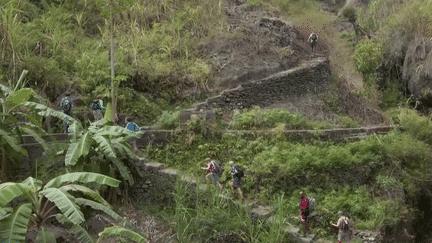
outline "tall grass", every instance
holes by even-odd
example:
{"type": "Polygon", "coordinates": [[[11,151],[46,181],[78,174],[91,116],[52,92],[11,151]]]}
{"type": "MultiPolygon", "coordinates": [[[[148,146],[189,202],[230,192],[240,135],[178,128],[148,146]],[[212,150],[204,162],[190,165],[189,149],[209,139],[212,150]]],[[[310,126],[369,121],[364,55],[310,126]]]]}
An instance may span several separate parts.
{"type": "Polygon", "coordinates": [[[234,232],[240,238],[248,242],[253,242],[258,243],[263,242],[289,242],[286,235],[283,231],[286,226],[286,209],[285,200],[283,195],[275,195],[273,199],[273,222],[266,222],[260,218],[251,219],[251,212],[248,202],[244,206],[238,201],[234,201],[230,199],[231,195],[230,191],[226,189],[222,191],[213,186],[209,186],[206,190],[201,190],[196,187],[196,191],[191,191],[188,187],[189,185],[177,182],[176,187],[174,225],[178,242],[204,242],[222,235],[234,232]],[[220,195],[226,195],[222,198],[220,195]]]}

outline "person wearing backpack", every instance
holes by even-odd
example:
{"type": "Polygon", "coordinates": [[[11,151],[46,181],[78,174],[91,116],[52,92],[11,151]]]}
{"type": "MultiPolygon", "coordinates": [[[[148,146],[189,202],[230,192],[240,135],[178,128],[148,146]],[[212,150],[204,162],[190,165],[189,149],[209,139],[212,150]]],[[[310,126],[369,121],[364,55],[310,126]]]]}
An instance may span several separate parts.
{"type": "Polygon", "coordinates": [[[338,242],[340,243],[343,241],[350,242],[350,229],[349,220],[342,211],[339,211],[338,214],[339,218],[337,224],[333,224],[331,221],[330,224],[334,227],[335,227],[339,228],[338,237],[338,242]]]}
{"type": "Polygon", "coordinates": [[[103,104],[102,95],[98,95],[92,102],[90,106],[92,111],[92,113],[94,117],[94,121],[95,121],[99,120],[103,118],[103,114],[102,111],[104,108],[103,104]]]}
{"type": "Polygon", "coordinates": [[[312,49],[313,55],[314,58],[315,56],[315,54],[316,46],[318,42],[318,35],[316,33],[312,32],[308,39],[308,43],[310,43],[312,49]]]}
{"type": "MultiPolygon", "coordinates": [[[[60,107],[63,113],[72,117],[73,112],[72,114],[73,101],[71,97],[70,96],[70,92],[66,92],[65,95],[66,96],[62,98],[60,103],[60,107]]],[[[69,133],[69,121],[65,120],[64,123],[64,131],[65,133],[69,133]]]]}
{"type": "MultiPolygon", "coordinates": [[[[132,122],[132,117],[126,117],[125,120],[125,128],[133,132],[134,133],[140,131],[140,129],[136,123],[132,122]]],[[[133,151],[135,154],[138,150],[138,149],[136,145],[136,137],[133,137],[132,139],[132,143],[133,151]]]]}
{"type": "MultiPolygon", "coordinates": [[[[246,200],[241,189],[241,181],[244,176],[244,172],[242,168],[235,164],[234,163],[233,161],[230,161],[229,164],[231,167],[231,174],[233,179],[232,182],[231,186],[234,192],[237,190],[244,201],[245,200],[246,200]]],[[[235,193],[235,198],[237,197],[235,193]]]]}
{"type": "Polygon", "coordinates": [[[308,217],[310,213],[309,206],[310,208],[310,204],[309,199],[304,192],[301,192],[299,193],[300,197],[300,201],[299,205],[300,209],[300,218],[301,222],[303,225],[303,233],[304,233],[303,237],[306,237],[309,227],[309,224],[308,217]]]}
{"type": "Polygon", "coordinates": [[[219,181],[222,174],[222,170],[220,166],[216,161],[209,158],[206,159],[207,165],[207,167],[202,167],[200,168],[208,171],[211,172],[207,174],[206,177],[207,182],[210,183],[211,177],[216,184],[217,184],[218,188],[222,190],[223,188],[219,181]]]}

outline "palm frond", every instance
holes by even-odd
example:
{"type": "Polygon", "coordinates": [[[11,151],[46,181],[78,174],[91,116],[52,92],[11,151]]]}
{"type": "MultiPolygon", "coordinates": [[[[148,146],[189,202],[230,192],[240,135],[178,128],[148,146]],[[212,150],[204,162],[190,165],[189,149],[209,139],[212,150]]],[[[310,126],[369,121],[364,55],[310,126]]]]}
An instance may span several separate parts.
{"type": "Polygon", "coordinates": [[[78,238],[79,242],[84,243],[92,243],[94,242],[88,232],[83,228],[80,225],[74,224],[66,217],[62,214],[58,214],[57,213],[56,218],[62,224],[70,226],[70,229],[74,235],[78,238]]]}
{"type": "Polygon", "coordinates": [[[71,184],[69,185],[63,186],[58,189],[65,191],[71,191],[69,190],[75,191],[79,191],[83,193],[85,195],[89,196],[98,202],[108,207],[112,207],[100,196],[99,192],[93,190],[87,187],[81,185],[71,184]]]}
{"type": "Polygon", "coordinates": [[[79,207],[74,201],[74,197],[68,193],[57,188],[47,188],[41,191],[41,192],[45,197],[56,205],[66,217],[67,217],[75,224],[79,224],[85,221],[85,220],[84,216],[79,207]]]}
{"type": "Polygon", "coordinates": [[[73,142],[77,142],[80,137],[81,137],[83,132],[83,128],[82,128],[80,123],[76,122],[72,122],[71,126],[70,124],[69,127],[69,135],[72,136],[72,140],[73,142]]]}
{"type": "Polygon", "coordinates": [[[28,126],[20,126],[20,129],[25,133],[32,136],[44,149],[45,151],[50,149],[49,148],[49,147],[45,140],[36,132],[27,125],[28,126]]]}
{"type": "Polygon", "coordinates": [[[5,104],[8,109],[11,110],[17,107],[28,100],[32,95],[34,91],[30,88],[22,88],[9,94],[6,100],[5,104]]]}
{"type": "Polygon", "coordinates": [[[22,195],[26,193],[32,192],[32,188],[30,186],[24,185],[20,183],[7,182],[5,183],[0,184],[0,207],[6,207],[4,206],[13,200],[13,199],[22,195]]]}
{"type": "Polygon", "coordinates": [[[51,232],[46,228],[45,227],[41,227],[39,230],[37,237],[35,241],[35,243],[55,243],[56,241],[56,239],[53,233],[51,232]]]}
{"type": "Polygon", "coordinates": [[[132,136],[134,135],[133,132],[125,128],[118,126],[106,126],[108,127],[103,127],[97,131],[97,135],[101,136],[106,135],[118,136],[123,135],[132,136]]]}
{"type": "Polygon", "coordinates": [[[110,237],[125,237],[135,242],[143,243],[148,241],[148,240],[139,234],[131,230],[121,227],[116,226],[112,226],[110,227],[106,227],[100,234],[99,232],[99,237],[107,236],[110,237]]]}
{"type": "Polygon", "coordinates": [[[90,148],[92,140],[90,132],[86,132],[81,138],[79,142],[75,142],[71,143],[68,149],[65,160],[65,165],[67,166],[71,165],[75,165],[80,157],[85,156],[89,153],[90,148]]]}
{"type": "Polygon", "coordinates": [[[133,185],[134,183],[133,177],[130,172],[127,166],[126,166],[119,160],[115,158],[110,158],[111,160],[118,169],[120,173],[124,179],[128,180],[130,185],[133,185]]]}
{"type": "Polygon", "coordinates": [[[44,187],[45,188],[56,187],[62,186],[61,185],[66,182],[70,182],[77,183],[75,182],[88,183],[95,182],[95,183],[108,185],[109,186],[116,187],[119,185],[120,181],[114,178],[101,174],[89,172],[73,172],[75,173],[70,173],[59,176],[49,181],[44,187]]]}
{"type": "Polygon", "coordinates": [[[104,212],[119,222],[122,223],[124,222],[124,219],[119,215],[109,208],[103,205],[93,201],[87,199],[81,198],[76,198],[76,203],[82,205],[89,206],[94,209],[103,211],[104,212]]]}
{"type": "Polygon", "coordinates": [[[5,219],[0,222],[0,242],[7,243],[24,242],[26,237],[28,223],[31,217],[32,209],[32,203],[26,203],[20,205],[15,208],[14,213],[5,219]]]}
{"type": "Polygon", "coordinates": [[[5,94],[7,96],[12,93],[13,93],[13,90],[10,89],[6,86],[2,84],[0,84],[0,88],[5,94]]]}
{"type": "Polygon", "coordinates": [[[3,138],[10,147],[12,147],[13,150],[17,152],[21,152],[23,155],[28,156],[27,152],[19,143],[17,138],[13,135],[6,131],[2,129],[0,129],[0,139],[3,138]]]}
{"type": "Polygon", "coordinates": [[[53,116],[58,118],[62,120],[66,120],[70,122],[73,126],[73,122],[74,124],[75,122],[79,129],[78,128],[79,131],[83,130],[83,129],[80,123],[76,120],[68,115],[67,115],[60,111],[57,111],[46,106],[38,103],[27,101],[22,104],[33,109],[38,110],[38,114],[39,114],[46,117],[49,116],[53,116]]]}
{"type": "Polygon", "coordinates": [[[37,180],[32,177],[28,177],[28,178],[21,182],[21,184],[27,185],[34,188],[35,190],[33,191],[38,191],[42,188],[43,182],[41,180],[37,180]]]}
{"type": "Polygon", "coordinates": [[[79,151],[79,144],[76,142],[74,142],[69,145],[65,158],[65,164],[66,166],[75,165],[79,159],[80,158],[79,151]]]}
{"type": "Polygon", "coordinates": [[[102,136],[96,135],[92,138],[98,143],[99,146],[98,146],[107,157],[111,158],[115,158],[117,157],[114,149],[111,145],[108,139],[102,136]]]}
{"type": "MultiPolygon", "coordinates": [[[[117,148],[120,152],[121,153],[125,154],[127,156],[131,159],[136,159],[140,157],[138,156],[129,149],[128,146],[122,143],[113,143],[113,146],[117,147],[117,148]]],[[[133,163],[129,163],[134,167],[136,172],[142,177],[144,177],[144,173],[141,170],[137,165],[138,164],[131,162],[133,163]]]]}
{"type": "Polygon", "coordinates": [[[12,214],[13,210],[13,208],[11,207],[8,207],[4,208],[0,208],[0,221],[6,218],[12,214]]]}

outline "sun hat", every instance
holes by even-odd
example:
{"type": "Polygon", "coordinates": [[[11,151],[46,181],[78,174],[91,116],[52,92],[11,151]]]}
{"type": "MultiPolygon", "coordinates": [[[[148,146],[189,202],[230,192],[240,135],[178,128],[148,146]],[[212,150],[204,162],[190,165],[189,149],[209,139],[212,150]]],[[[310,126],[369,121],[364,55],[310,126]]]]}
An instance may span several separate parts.
{"type": "Polygon", "coordinates": [[[235,163],[233,161],[229,161],[230,166],[231,165],[235,163]]]}

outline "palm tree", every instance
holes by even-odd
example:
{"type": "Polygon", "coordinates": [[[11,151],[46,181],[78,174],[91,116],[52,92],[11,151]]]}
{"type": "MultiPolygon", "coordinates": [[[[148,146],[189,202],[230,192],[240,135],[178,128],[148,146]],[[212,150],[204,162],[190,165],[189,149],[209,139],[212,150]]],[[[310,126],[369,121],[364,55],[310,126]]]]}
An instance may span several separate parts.
{"type": "Polygon", "coordinates": [[[20,183],[7,182],[0,185],[0,238],[1,242],[25,242],[27,233],[32,231],[36,232],[33,241],[40,242],[56,242],[56,238],[61,236],[60,231],[72,233],[76,240],[85,243],[94,241],[88,233],[81,225],[85,220],[84,215],[81,210],[79,205],[84,206],[88,206],[96,210],[100,210],[107,214],[119,222],[125,225],[124,219],[110,208],[110,205],[100,196],[98,192],[91,189],[78,183],[91,183],[102,184],[113,187],[118,187],[120,181],[116,179],[100,174],[87,172],[75,172],[66,174],[56,177],[48,182],[43,186],[42,181],[30,177],[20,183]],[[21,197],[27,201],[13,207],[8,207],[8,204],[17,197],[21,197]],[[65,227],[63,228],[57,227],[50,223],[50,219],[55,219],[65,227]],[[76,197],[71,193],[80,193],[90,198],[76,197]]]}

